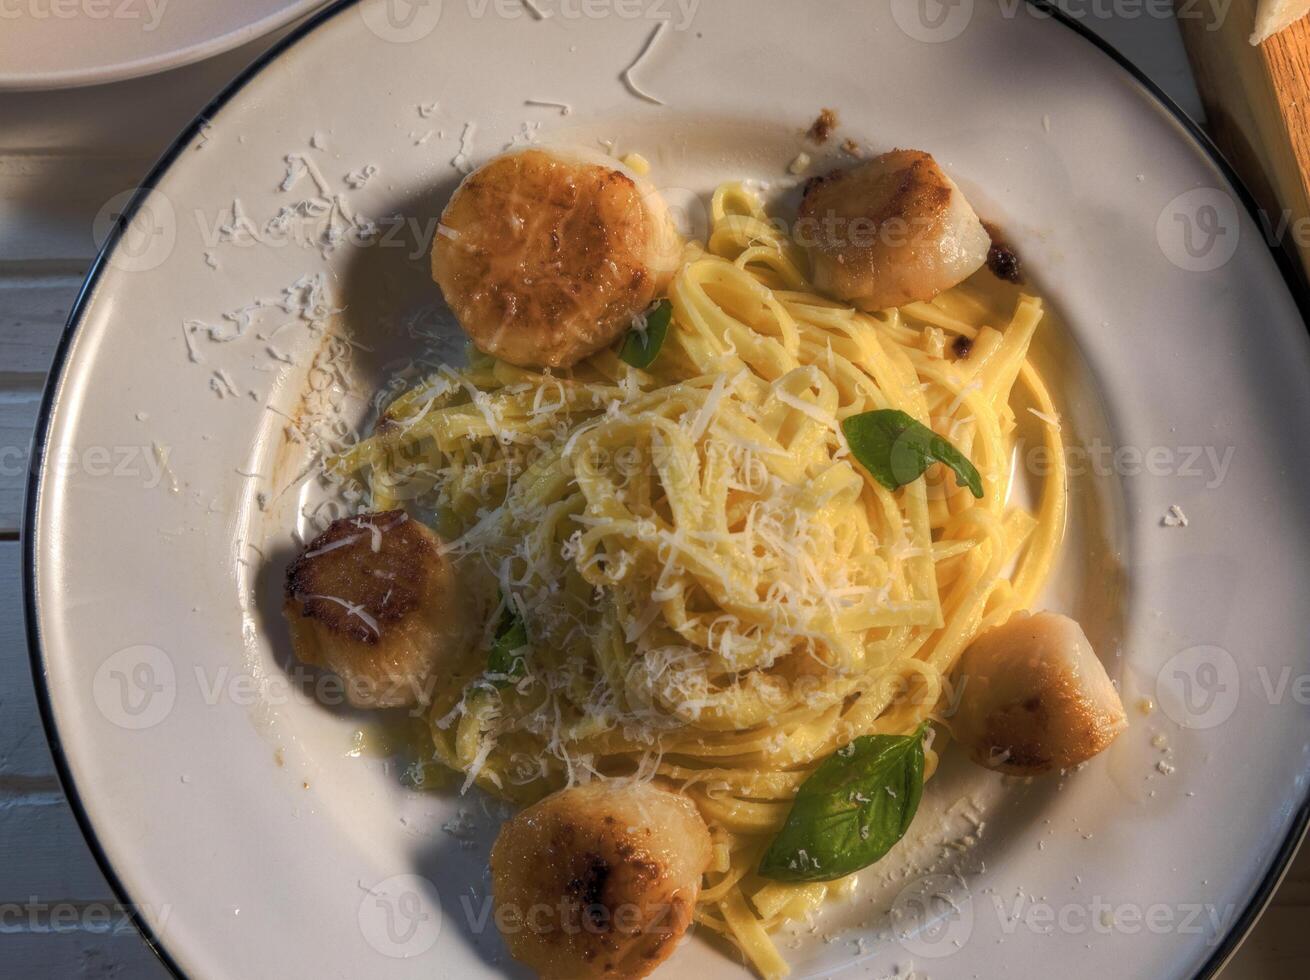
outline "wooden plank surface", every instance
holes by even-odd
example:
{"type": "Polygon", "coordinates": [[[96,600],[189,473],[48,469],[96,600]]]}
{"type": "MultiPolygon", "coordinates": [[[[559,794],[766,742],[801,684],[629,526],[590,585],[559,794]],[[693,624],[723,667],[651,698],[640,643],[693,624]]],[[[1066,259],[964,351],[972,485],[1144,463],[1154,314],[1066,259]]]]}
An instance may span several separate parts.
{"type": "Polygon", "coordinates": [[[1192,4],[1191,15],[1178,19],[1204,107],[1208,130],[1256,196],[1267,217],[1267,233],[1275,240],[1287,242],[1310,274],[1310,21],[1302,19],[1257,47],[1249,44],[1258,0],[1231,0],[1231,7],[1214,4],[1192,4]]]}
{"type": "Polygon", "coordinates": [[[171,138],[226,80],[268,43],[262,42],[165,76],[90,89],[50,93],[0,94],[0,977],[158,979],[169,975],[126,920],[94,862],[59,787],[39,719],[28,661],[20,601],[18,532],[32,426],[55,345],[94,251],[93,220],[108,200],[136,184],[171,138]]]}
{"type": "Polygon", "coordinates": [[[29,453],[33,424],[53,352],[70,307],[80,286],[86,258],[75,264],[0,262],[0,537],[17,535],[23,496],[30,462],[29,453]]]}
{"type": "Polygon", "coordinates": [[[168,975],[124,918],[90,853],[59,787],[40,722],[28,662],[21,607],[18,542],[0,542],[0,976],[19,978],[110,977],[154,980],[168,975]]]}
{"type": "Polygon", "coordinates": [[[43,380],[49,367],[54,343],[61,331],[73,300],[82,282],[86,261],[85,257],[72,264],[41,263],[22,266],[11,262],[0,273],[0,387],[6,388],[43,380]]]}
{"type": "MultiPolygon", "coordinates": [[[[87,980],[165,980],[170,976],[129,924],[123,926],[121,917],[107,933],[99,928],[66,930],[39,929],[33,932],[10,933],[0,940],[0,960],[6,977],[39,979],[44,978],[83,978],[87,980]]],[[[93,902],[81,915],[99,923],[103,906],[93,902]]],[[[57,909],[79,907],[60,904],[57,909]]]]}
{"type": "Polygon", "coordinates": [[[15,537],[20,524],[24,490],[29,466],[29,451],[32,432],[41,394],[39,383],[29,385],[0,387],[0,536],[15,537]]]}

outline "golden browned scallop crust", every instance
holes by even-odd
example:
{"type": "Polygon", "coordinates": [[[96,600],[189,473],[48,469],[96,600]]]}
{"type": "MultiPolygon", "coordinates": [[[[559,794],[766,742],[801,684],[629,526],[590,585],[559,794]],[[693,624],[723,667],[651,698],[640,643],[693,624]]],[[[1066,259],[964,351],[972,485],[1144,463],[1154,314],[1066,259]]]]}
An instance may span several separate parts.
{"type": "Polygon", "coordinates": [[[962,695],[950,727],[978,764],[1016,775],[1033,775],[1076,766],[1103,751],[1128,724],[1117,692],[1078,623],[1057,613],[1020,614],[977,638],[961,657],[955,676],[962,695]]]}
{"type": "Polygon", "coordinates": [[[915,150],[896,150],[807,182],[799,210],[794,237],[810,254],[815,285],[836,298],[870,310],[883,309],[930,298],[963,280],[984,264],[990,243],[987,233],[958,188],[928,153],[915,150]]]}
{"type": "Polygon", "coordinates": [[[524,367],[567,367],[613,342],[663,291],[672,276],[680,248],[659,197],[619,169],[542,150],[530,150],[497,157],[464,180],[445,209],[432,251],[432,275],[464,330],[481,351],[524,367]]]}
{"type": "Polygon", "coordinates": [[[468,630],[467,597],[461,595],[453,570],[434,533],[399,510],[338,519],[306,547],[287,569],[284,608],[297,656],[307,663],[332,670],[342,678],[350,703],[366,707],[388,707],[412,704],[422,698],[437,666],[463,654],[468,630]]]}
{"type": "Polygon", "coordinates": [[[646,976],[671,954],[690,924],[703,873],[711,857],[711,841],[706,825],[691,801],[680,795],[648,784],[597,782],[556,792],[520,813],[503,826],[490,856],[497,920],[511,953],[547,980],[580,980],[591,977],[637,978],[646,976]]]}
{"type": "Polygon", "coordinates": [[[1120,721],[1091,700],[1072,679],[1058,671],[1036,664],[1034,668],[1033,691],[1026,696],[996,708],[988,715],[984,729],[985,748],[991,754],[1005,754],[1000,769],[1029,774],[1074,767],[1108,746],[1120,729],[1120,721]],[[1059,738],[1051,736],[1056,725],[1060,730],[1059,738]]]}

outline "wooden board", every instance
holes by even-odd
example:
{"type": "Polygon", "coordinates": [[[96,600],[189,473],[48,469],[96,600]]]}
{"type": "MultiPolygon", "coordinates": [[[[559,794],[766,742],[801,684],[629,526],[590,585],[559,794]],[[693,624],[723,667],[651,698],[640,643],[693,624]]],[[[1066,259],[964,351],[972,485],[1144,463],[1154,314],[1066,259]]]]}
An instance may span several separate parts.
{"type": "Polygon", "coordinates": [[[21,505],[33,422],[58,337],[94,253],[93,219],[109,199],[136,184],[171,138],[220,86],[259,51],[258,45],[156,78],[74,91],[0,94],[0,977],[164,980],[169,975],[124,917],[87,847],[59,785],[39,717],[28,660],[19,581],[21,505]]]}
{"type": "Polygon", "coordinates": [[[23,500],[30,463],[29,453],[33,427],[46,377],[68,311],[79,288],[89,256],[73,267],[48,263],[0,262],[0,537],[16,536],[20,525],[23,500]]]}
{"type": "Polygon", "coordinates": [[[84,842],[58,784],[39,717],[28,664],[19,585],[19,544],[0,541],[0,975],[18,977],[125,977],[161,980],[168,975],[125,919],[84,842]]]}
{"type": "Polygon", "coordinates": [[[1298,256],[1310,276],[1310,19],[1302,19],[1256,48],[1248,42],[1254,25],[1257,0],[1233,0],[1228,8],[1221,4],[1187,4],[1179,7],[1179,23],[1205,111],[1208,131],[1255,195],[1263,212],[1266,235],[1298,256]]]}

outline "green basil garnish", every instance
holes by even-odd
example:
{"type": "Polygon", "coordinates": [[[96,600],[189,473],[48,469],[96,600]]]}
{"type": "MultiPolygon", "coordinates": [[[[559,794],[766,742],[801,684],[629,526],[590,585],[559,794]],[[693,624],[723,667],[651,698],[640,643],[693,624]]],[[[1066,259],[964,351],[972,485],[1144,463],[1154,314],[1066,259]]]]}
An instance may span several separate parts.
{"type": "Polygon", "coordinates": [[[506,605],[499,621],[488,658],[487,674],[494,676],[496,687],[503,687],[524,676],[527,669],[525,653],[529,645],[526,627],[511,600],[506,605]]]}
{"type": "Polygon", "coordinates": [[[972,463],[949,442],[906,413],[898,410],[886,409],[872,411],[849,417],[842,422],[842,429],[854,456],[880,484],[890,490],[895,490],[919,478],[933,462],[941,462],[954,471],[958,485],[969,489],[975,498],[983,497],[982,477],[972,463]]]}
{"type": "Polygon", "coordinates": [[[644,329],[632,328],[625,337],[619,355],[622,360],[633,367],[644,369],[650,366],[659,354],[667,335],[672,315],[672,304],[668,299],[662,299],[646,312],[644,329]]]}
{"type": "Polygon", "coordinates": [[[876,862],[905,834],[916,812],[922,794],[924,761],[923,741],[926,723],[909,736],[861,736],[830,756],[801,784],[786,822],[765,853],[758,872],[761,876],[779,881],[798,882],[828,881],[845,876],[876,862]]]}

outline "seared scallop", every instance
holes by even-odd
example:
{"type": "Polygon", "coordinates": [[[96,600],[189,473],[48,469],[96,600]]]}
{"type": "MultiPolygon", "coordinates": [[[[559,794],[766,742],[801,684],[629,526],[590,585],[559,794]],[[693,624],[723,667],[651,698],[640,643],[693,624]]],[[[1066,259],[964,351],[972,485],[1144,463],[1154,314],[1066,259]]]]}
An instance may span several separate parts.
{"type": "Polygon", "coordinates": [[[342,679],[348,701],[359,707],[389,707],[411,705],[422,699],[441,664],[451,665],[464,651],[468,617],[449,560],[439,551],[439,541],[429,529],[399,510],[338,519],[314,539],[286,571],[284,613],[290,625],[295,653],[304,662],[329,669],[342,679]]]}
{"type": "Polygon", "coordinates": [[[958,187],[928,153],[915,150],[896,150],[808,182],[800,207],[794,237],[809,252],[815,286],[834,297],[871,311],[927,300],[961,282],[984,265],[990,245],[990,236],[958,187]]]}
{"type": "Polygon", "coordinates": [[[702,878],[711,857],[711,839],[704,821],[688,798],[650,784],[626,781],[598,782],[559,791],[521,812],[503,826],[490,856],[497,923],[512,954],[547,980],[581,980],[588,977],[637,978],[646,976],[671,954],[691,921],[702,878]]]}
{"type": "Polygon", "coordinates": [[[532,149],[499,156],[469,175],[458,188],[442,215],[432,252],[432,275],[466,333],[480,350],[521,367],[565,368],[615,341],[665,289],[681,256],[681,244],[662,199],[646,182],[607,157],[580,152],[532,149]]]}
{"type": "Polygon", "coordinates": [[[974,761],[986,767],[1018,775],[1030,775],[1076,766],[1105,749],[1128,725],[1120,697],[1079,624],[1066,616],[1044,611],[1033,615],[1021,614],[980,636],[964,653],[957,668],[956,683],[962,686],[960,705],[950,724],[955,737],[969,750],[974,761]]]}

